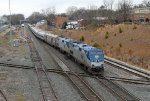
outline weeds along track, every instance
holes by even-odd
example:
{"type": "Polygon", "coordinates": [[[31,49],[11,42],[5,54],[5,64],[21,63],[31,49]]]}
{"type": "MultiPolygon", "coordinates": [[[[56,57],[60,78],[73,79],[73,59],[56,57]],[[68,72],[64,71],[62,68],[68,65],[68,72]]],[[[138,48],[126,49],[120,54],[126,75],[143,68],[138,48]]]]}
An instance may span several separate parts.
{"type": "Polygon", "coordinates": [[[31,39],[28,39],[27,41],[29,46],[31,55],[31,59],[35,67],[36,72],[39,84],[43,99],[43,101],[58,101],[58,99],[55,93],[53,86],[52,86],[50,78],[48,76],[46,68],[42,62],[41,58],[40,58],[39,54],[34,45],[34,44],[31,39]]]}
{"type": "Polygon", "coordinates": [[[104,77],[103,80],[101,77],[97,77],[97,80],[101,83],[99,84],[103,85],[103,87],[107,88],[107,90],[113,94],[119,101],[140,101],[140,99],[139,99],[133,95],[124,88],[120,86],[120,85],[116,83],[111,80],[108,79],[104,77]]]}

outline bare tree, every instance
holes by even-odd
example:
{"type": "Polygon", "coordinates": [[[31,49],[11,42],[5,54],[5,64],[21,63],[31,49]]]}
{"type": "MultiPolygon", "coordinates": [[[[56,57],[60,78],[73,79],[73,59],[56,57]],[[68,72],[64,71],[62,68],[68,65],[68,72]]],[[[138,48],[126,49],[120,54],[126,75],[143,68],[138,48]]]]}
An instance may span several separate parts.
{"type": "Polygon", "coordinates": [[[143,0],[142,2],[146,7],[150,7],[150,0],[143,0]]]}
{"type": "Polygon", "coordinates": [[[67,15],[71,16],[73,13],[77,11],[77,7],[75,6],[72,6],[68,7],[66,11],[67,11],[67,15]]]}
{"type": "Polygon", "coordinates": [[[43,8],[42,13],[44,15],[47,20],[49,25],[52,25],[53,21],[54,22],[56,10],[55,11],[55,7],[50,7],[44,10],[43,8]]]}
{"type": "Polygon", "coordinates": [[[46,20],[45,19],[44,15],[39,12],[34,12],[26,19],[30,20],[28,21],[33,24],[34,22],[34,24],[42,20],[46,20]]]}
{"type": "Polygon", "coordinates": [[[105,9],[109,9],[107,8],[111,5],[110,4],[109,0],[103,0],[103,3],[105,7],[105,9]]]}
{"type": "Polygon", "coordinates": [[[112,11],[113,8],[114,0],[110,0],[110,8],[112,11]]]}
{"type": "Polygon", "coordinates": [[[99,15],[96,13],[98,13],[97,9],[99,8],[95,5],[91,4],[92,5],[89,5],[87,10],[87,14],[88,18],[87,16],[88,20],[91,20],[92,22],[93,18],[95,18],[99,15]]]}
{"type": "Polygon", "coordinates": [[[113,11],[112,13],[113,9],[114,0],[110,0],[110,5],[111,13],[110,18],[111,22],[111,26],[113,22],[113,11]]]}
{"type": "MultiPolygon", "coordinates": [[[[11,17],[12,21],[11,19],[11,24],[15,25],[20,24],[20,20],[24,20],[25,18],[23,14],[12,14],[11,17]]],[[[5,18],[9,19],[10,15],[5,15],[2,17],[7,17],[5,18]]]]}
{"type": "Polygon", "coordinates": [[[121,21],[124,21],[125,22],[129,20],[130,19],[130,15],[132,7],[132,3],[131,0],[122,0],[118,2],[118,12],[117,10],[118,16],[117,15],[118,18],[117,19],[121,21]]]}

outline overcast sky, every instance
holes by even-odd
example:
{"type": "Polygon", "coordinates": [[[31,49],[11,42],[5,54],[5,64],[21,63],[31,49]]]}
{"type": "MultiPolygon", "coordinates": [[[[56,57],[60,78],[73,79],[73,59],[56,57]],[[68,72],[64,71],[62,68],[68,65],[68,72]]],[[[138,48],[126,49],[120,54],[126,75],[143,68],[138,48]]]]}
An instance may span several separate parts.
{"type": "MultiPolygon", "coordinates": [[[[25,17],[28,17],[31,13],[35,11],[39,11],[40,13],[41,9],[45,9],[49,7],[55,7],[56,11],[56,13],[61,13],[66,12],[66,9],[71,6],[77,6],[78,8],[83,7],[87,8],[90,5],[97,5],[95,6],[99,7],[103,4],[103,0],[10,0],[11,2],[11,10],[12,14],[20,13],[25,15],[25,17]]],[[[5,14],[9,14],[9,0],[0,0],[0,16],[4,15],[5,14]]],[[[138,4],[142,2],[144,0],[132,0],[133,4],[138,4]]],[[[117,1],[119,0],[113,0],[115,1],[114,5],[114,9],[116,5],[117,7],[117,1]]]]}

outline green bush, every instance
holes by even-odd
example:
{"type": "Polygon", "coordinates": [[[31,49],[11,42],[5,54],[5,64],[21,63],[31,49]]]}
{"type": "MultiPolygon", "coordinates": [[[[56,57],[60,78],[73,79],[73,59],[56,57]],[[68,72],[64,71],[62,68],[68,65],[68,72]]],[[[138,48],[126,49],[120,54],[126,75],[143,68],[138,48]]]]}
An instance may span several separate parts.
{"type": "Polygon", "coordinates": [[[133,41],[133,38],[131,38],[130,41],[133,41]]]}
{"type": "Polygon", "coordinates": [[[122,46],[121,42],[119,45],[120,49],[122,46]]]}
{"type": "Polygon", "coordinates": [[[119,33],[122,33],[123,32],[120,26],[119,28],[119,33]]]}
{"type": "Polygon", "coordinates": [[[80,41],[84,41],[85,40],[84,36],[81,36],[80,39],[80,41]]]}
{"type": "Polygon", "coordinates": [[[134,25],[133,29],[137,29],[137,27],[138,26],[134,25]]]}
{"type": "Polygon", "coordinates": [[[105,39],[108,39],[109,37],[109,32],[106,32],[105,35],[105,39]]]}

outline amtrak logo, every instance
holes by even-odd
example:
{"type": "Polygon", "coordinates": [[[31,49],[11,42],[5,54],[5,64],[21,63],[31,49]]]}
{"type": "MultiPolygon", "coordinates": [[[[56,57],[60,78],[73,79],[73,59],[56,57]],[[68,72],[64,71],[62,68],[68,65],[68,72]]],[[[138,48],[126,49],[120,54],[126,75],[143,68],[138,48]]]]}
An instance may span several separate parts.
{"type": "Polygon", "coordinates": [[[98,59],[100,57],[97,55],[95,55],[95,58],[98,59]]]}

